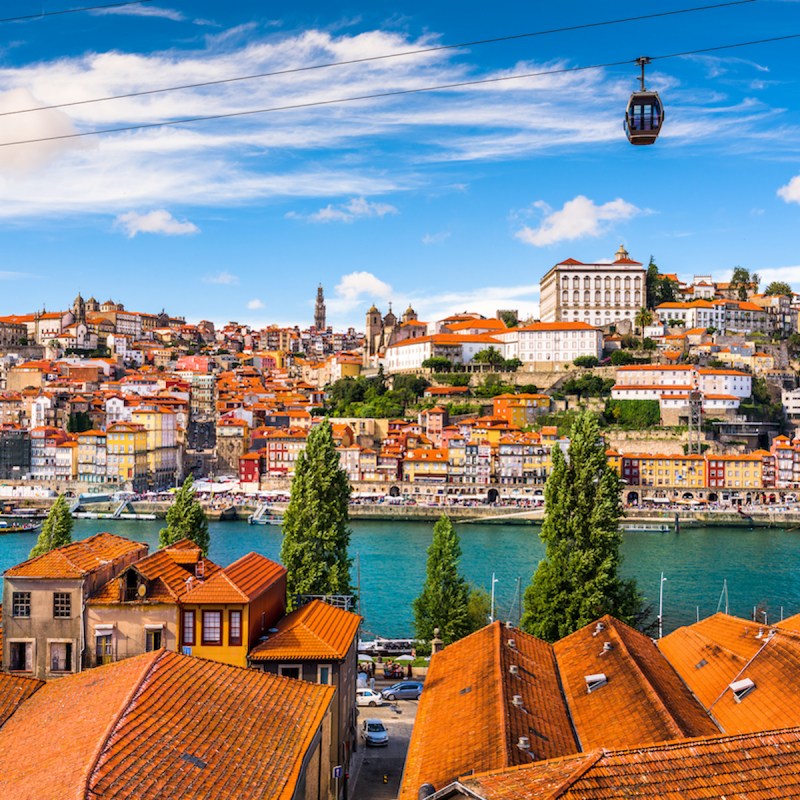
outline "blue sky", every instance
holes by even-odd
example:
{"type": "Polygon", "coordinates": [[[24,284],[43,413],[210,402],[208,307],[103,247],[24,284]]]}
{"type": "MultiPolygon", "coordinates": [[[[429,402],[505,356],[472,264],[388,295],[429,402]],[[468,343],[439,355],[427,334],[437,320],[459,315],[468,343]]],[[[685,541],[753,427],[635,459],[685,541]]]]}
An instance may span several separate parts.
{"type": "MultiPolygon", "coordinates": [[[[456,311],[518,308],[524,316],[538,313],[538,279],[554,264],[570,256],[587,262],[611,259],[620,242],[641,262],[654,255],[662,271],[723,276],[738,264],[800,287],[800,90],[797,69],[800,39],[655,62],[648,70],[648,85],[660,92],[667,111],[662,135],[653,147],[631,147],[622,132],[623,109],[638,80],[635,64],[563,73],[456,89],[44,143],[0,147],[0,314],[66,306],[78,290],[101,301],[111,297],[136,310],[182,313],[192,320],[310,324],[316,285],[323,282],[333,326],[361,325],[370,303],[404,309],[410,301],[425,320],[456,311]]],[[[160,0],[139,6],[0,24],[0,113],[113,95],[691,7],[699,2],[511,2],[273,3],[160,0]]],[[[612,62],[800,33],[800,1],[759,0],[722,9],[141,97],[0,117],[2,142],[612,62]]],[[[85,5],[79,0],[39,0],[35,10],[55,11],[85,5]]],[[[0,17],[31,13],[28,0],[5,0],[0,17]]]]}

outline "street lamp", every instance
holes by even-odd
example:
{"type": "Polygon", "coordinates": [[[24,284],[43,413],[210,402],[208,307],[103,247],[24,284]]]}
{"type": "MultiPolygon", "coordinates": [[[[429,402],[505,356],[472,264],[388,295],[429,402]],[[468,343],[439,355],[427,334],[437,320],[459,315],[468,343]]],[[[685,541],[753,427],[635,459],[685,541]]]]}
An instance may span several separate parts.
{"type": "Polygon", "coordinates": [[[494,623],[495,597],[495,585],[499,580],[495,577],[495,573],[492,573],[491,593],[490,614],[490,623],[494,623]]]}
{"type": "Polygon", "coordinates": [[[668,580],[662,571],[660,581],[659,604],[658,627],[658,638],[661,639],[663,635],[663,584],[668,580]]]}

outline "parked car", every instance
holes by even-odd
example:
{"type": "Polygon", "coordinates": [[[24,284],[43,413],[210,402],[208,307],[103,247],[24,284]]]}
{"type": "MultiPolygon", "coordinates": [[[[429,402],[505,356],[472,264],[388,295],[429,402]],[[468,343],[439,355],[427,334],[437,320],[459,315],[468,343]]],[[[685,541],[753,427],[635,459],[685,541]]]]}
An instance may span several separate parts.
{"type": "Polygon", "coordinates": [[[380,693],[371,689],[362,687],[356,689],[356,706],[368,706],[373,707],[383,705],[384,699],[380,693]]]}
{"type": "Polygon", "coordinates": [[[383,698],[392,701],[399,699],[417,699],[420,697],[423,687],[422,683],[417,681],[401,681],[381,691],[383,698]]]}
{"type": "Polygon", "coordinates": [[[360,729],[361,737],[364,741],[366,745],[379,746],[388,746],[388,732],[382,721],[378,719],[367,719],[363,721],[360,729]]]}

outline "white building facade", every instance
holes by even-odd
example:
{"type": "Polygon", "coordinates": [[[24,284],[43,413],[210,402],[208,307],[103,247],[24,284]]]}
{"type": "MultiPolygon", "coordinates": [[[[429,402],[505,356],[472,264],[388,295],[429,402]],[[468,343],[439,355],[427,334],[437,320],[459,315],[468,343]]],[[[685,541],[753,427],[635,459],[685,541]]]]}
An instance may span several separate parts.
{"type": "Polygon", "coordinates": [[[583,263],[570,258],[556,265],[545,274],[540,283],[540,313],[543,322],[580,321],[596,327],[608,326],[628,319],[632,323],[636,314],[646,303],[645,287],[646,271],[641,263],[630,259],[626,250],[621,245],[612,263],[583,263]]]}
{"type": "Polygon", "coordinates": [[[495,337],[503,342],[505,347],[505,358],[510,359],[517,358],[525,364],[533,366],[558,363],[572,363],[576,357],[591,356],[601,360],[603,349],[603,334],[601,330],[584,322],[576,322],[541,322],[495,334],[495,337]]]}

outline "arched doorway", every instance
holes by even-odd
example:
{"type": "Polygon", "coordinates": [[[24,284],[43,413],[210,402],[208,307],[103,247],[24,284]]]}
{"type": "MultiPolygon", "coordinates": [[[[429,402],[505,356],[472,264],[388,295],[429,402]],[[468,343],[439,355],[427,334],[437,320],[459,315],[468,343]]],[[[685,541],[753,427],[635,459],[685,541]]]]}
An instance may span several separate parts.
{"type": "Polygon", "coordinates": [[[632,506],[638,506],[639,502],[639,498],[638,493],[634,491],[630,491],[627,495],[627,505],[632,506]]]}
{"type": "Polygon", "coordinates": [[[499,497],[499,493],[497,489],[492,488],[487,491],[487,502],[490,504],[494,504],[498,501],[499,497]]]}
{"type": "Polygon", "coordinates": [[[389,491],[389,496],[395,498],[400,497],[400,491],[399,487],[395,486],[392,486],[389,491]]]}
{"type": "Polygon", "coordinates": [[[712,503],[716,503],[718,501],[718,497],[717,493],[711,491],[708,495],[708,502],[712,503]]]}

